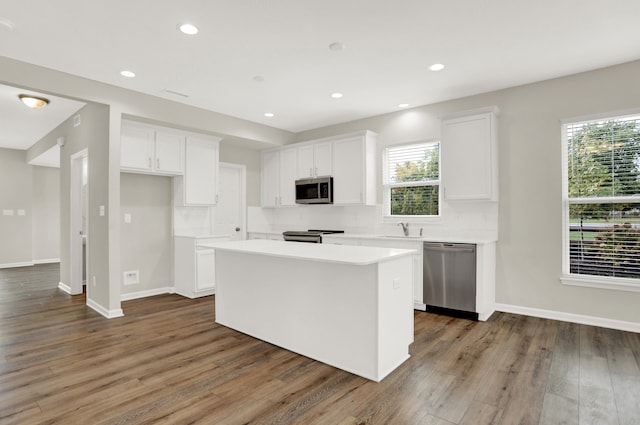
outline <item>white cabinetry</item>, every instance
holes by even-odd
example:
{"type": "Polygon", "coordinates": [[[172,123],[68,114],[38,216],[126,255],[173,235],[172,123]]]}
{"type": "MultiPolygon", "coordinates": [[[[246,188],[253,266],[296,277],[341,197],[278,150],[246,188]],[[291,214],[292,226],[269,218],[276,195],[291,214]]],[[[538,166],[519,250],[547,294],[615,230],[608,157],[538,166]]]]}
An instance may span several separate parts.
{"type": "Polygon", "coordinates": [[[328,176],[332,175],[332,142],[321,142],[298,147],[297,178],[303,178],[323,176],[328,176]]]}
{"type": "Polygon", "coordinates": [[[483,200],[498,201],[497,127],[497,107],[487,111],[466,113],[445,117],[442,122],[442,138],[441,145],[442,167],[442,182],[444,189],[444,198],[448,201],[483,200]]]}
{"type": "Polygon", "coordinates": [[[264,151],[262,157],[262,206],[266,207],[295,206],[295,182],[297,175],[297,148],[289,148],[285,149],[264,151]]]}
{"type": "Polygon", "coordinates": [[[177,236],[174,239],[174,248],[175,252],[174,261],[174,280],[175,292],[183,296],[190,298],[194,298],[202,296],[211,295],[215,292],[215,249],[208,247],[197,247],[201,243],[210,243],[230,240],[227,236],[204,238],[187,237],[177,236]]]}
{"type": "Polygon", "coordinates": [[[333,174],[334,204],[353,204],[376,205],[376,145],[377,137],[374,133],[367,131],[356,134],[347,135],[333,142],[333,174]]]}
{"type": "Polygon", "coordinates": [[[121,136],[121,170],[128,172],[164,175],[182,175],[184,168],[184,135],[170,130],[161,130],[142,124],[123,121],[121,136]]]}
{"type": "Polygon", "coordinates": [[[176,177],[174,180],[174,202],[176,206],[208,206],[217,204],[218,188],[217,184],[218,164],[219,138],[188,135],[186,139],[185,154],[185,168],[184,177],[176,177]]]}

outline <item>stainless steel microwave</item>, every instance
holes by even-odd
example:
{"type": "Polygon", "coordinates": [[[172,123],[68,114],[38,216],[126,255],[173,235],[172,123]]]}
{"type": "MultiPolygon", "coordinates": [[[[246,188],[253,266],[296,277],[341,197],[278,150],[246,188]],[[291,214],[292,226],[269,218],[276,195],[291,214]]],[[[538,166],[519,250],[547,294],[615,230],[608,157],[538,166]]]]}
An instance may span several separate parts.
{"type": "Polygon", "coordinates": [[[329,204],[333,203],[333,177],[319,177],[317,178],[300,179],[295,181],[296,191],[296,204],[329,204]]]}

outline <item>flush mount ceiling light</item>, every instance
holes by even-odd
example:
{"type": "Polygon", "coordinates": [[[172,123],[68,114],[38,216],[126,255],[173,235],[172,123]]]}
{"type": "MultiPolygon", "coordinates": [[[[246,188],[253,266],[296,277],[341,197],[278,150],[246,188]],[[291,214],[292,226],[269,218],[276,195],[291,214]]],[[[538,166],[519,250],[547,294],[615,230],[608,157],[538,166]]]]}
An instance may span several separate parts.
{"type": "Polygon", "coordinates": [[[49,100],[45,98],[29,95],[23,94],[17,95],[21,101],[28,107],[34,109],[39,109],[49,104],[49,100]]]}
{"type": "Polygon", "coordinates": [[[121,75],[128,78],[133,78],[137,75],[133,72],[128,70],[124,70],[120,72],[121,75]]]}
{"type": "Polygon", "coordinates": [[[331,94],[331,97],[337,99],[342,98],[343,96],[343,94],[339,92],[334,92],[336,93],[331,94]]]}
{"type": "Polygon", "coordinates": [[[264,116],[270,118],[275,116],[275,114],[270,112],[266,112],[268,113],[264,113],[264,116]]]}
{"type": "Polygon", "coordinates": [[[188,23],[183,23],[185,24],[180,24],[178,25],[178,29],[183,33],[189,35],[194,35],[198,33],[198,29],[195,25],[188,23]]]}
{"type": "Polygon", "coordinates": [[[444,65],[439,63],[434,63],[436,64],[433,64],[428,68],[432,71],[439,71],[443,69],[444,69],[444,65]]]}

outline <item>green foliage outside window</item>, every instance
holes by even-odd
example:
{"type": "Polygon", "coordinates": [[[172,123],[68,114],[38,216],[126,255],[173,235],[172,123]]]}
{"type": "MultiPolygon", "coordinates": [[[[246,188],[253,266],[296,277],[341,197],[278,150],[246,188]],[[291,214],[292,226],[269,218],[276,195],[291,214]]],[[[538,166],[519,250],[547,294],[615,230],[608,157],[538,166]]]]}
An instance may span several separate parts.
{"type": "Polygon", "coordinates": [[[423,156],[420,160],[406,161],[402,163],[395,163],[393,178],[394,186],[390,188],[390,207],[391,215],[439,215],[439,144],[431,144],[424,147],[423,156]],[[410,183],[424,182],[424,185],[400,185],[405,182],[410,183]]]}

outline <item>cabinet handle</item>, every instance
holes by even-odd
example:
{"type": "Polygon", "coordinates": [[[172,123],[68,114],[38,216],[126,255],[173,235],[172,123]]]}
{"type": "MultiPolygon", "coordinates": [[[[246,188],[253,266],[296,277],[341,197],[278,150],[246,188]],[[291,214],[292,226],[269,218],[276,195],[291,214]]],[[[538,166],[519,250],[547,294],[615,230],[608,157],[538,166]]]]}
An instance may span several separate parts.
{"type": "Polygon", "coordinates": [[[158,168],[159,170],[160,166],[159,157],[158,159],[157,157],[156,164],[156,168],[158,168]]]}
{"type": "Polygon", "coordinates": [[[150,156],[148,159],[148,168],[152,168],[152,160],[150,156]]]}
{"type": "Polygon", "coordinates": [[[312,177],[313,177],[313,171],[311,167],[310,166],[309,172],[309,176],[312,177]]]}
{"type": "Polygon", "coordinates": [[[282,205],[281,197],[279,197],[279,202],[278,200],[279,205],[282,205]]]}
{"type": "Polygon", "coordinates": [[[215,196],[215,202],[217,205],[219,198],[218,194],[217,193],[215,196]]]}
{"type": "Polygon", "coordinates": [[[316,170],[314,172],[316,177],[318,174],[317,168],[316,166],[314,170],[316,170]]]}
{"type": "Polygon", "coordinates": [[[274,203],[277,207],[278,203],[278,197],[276,196],[274,200],[274,203]]]}

